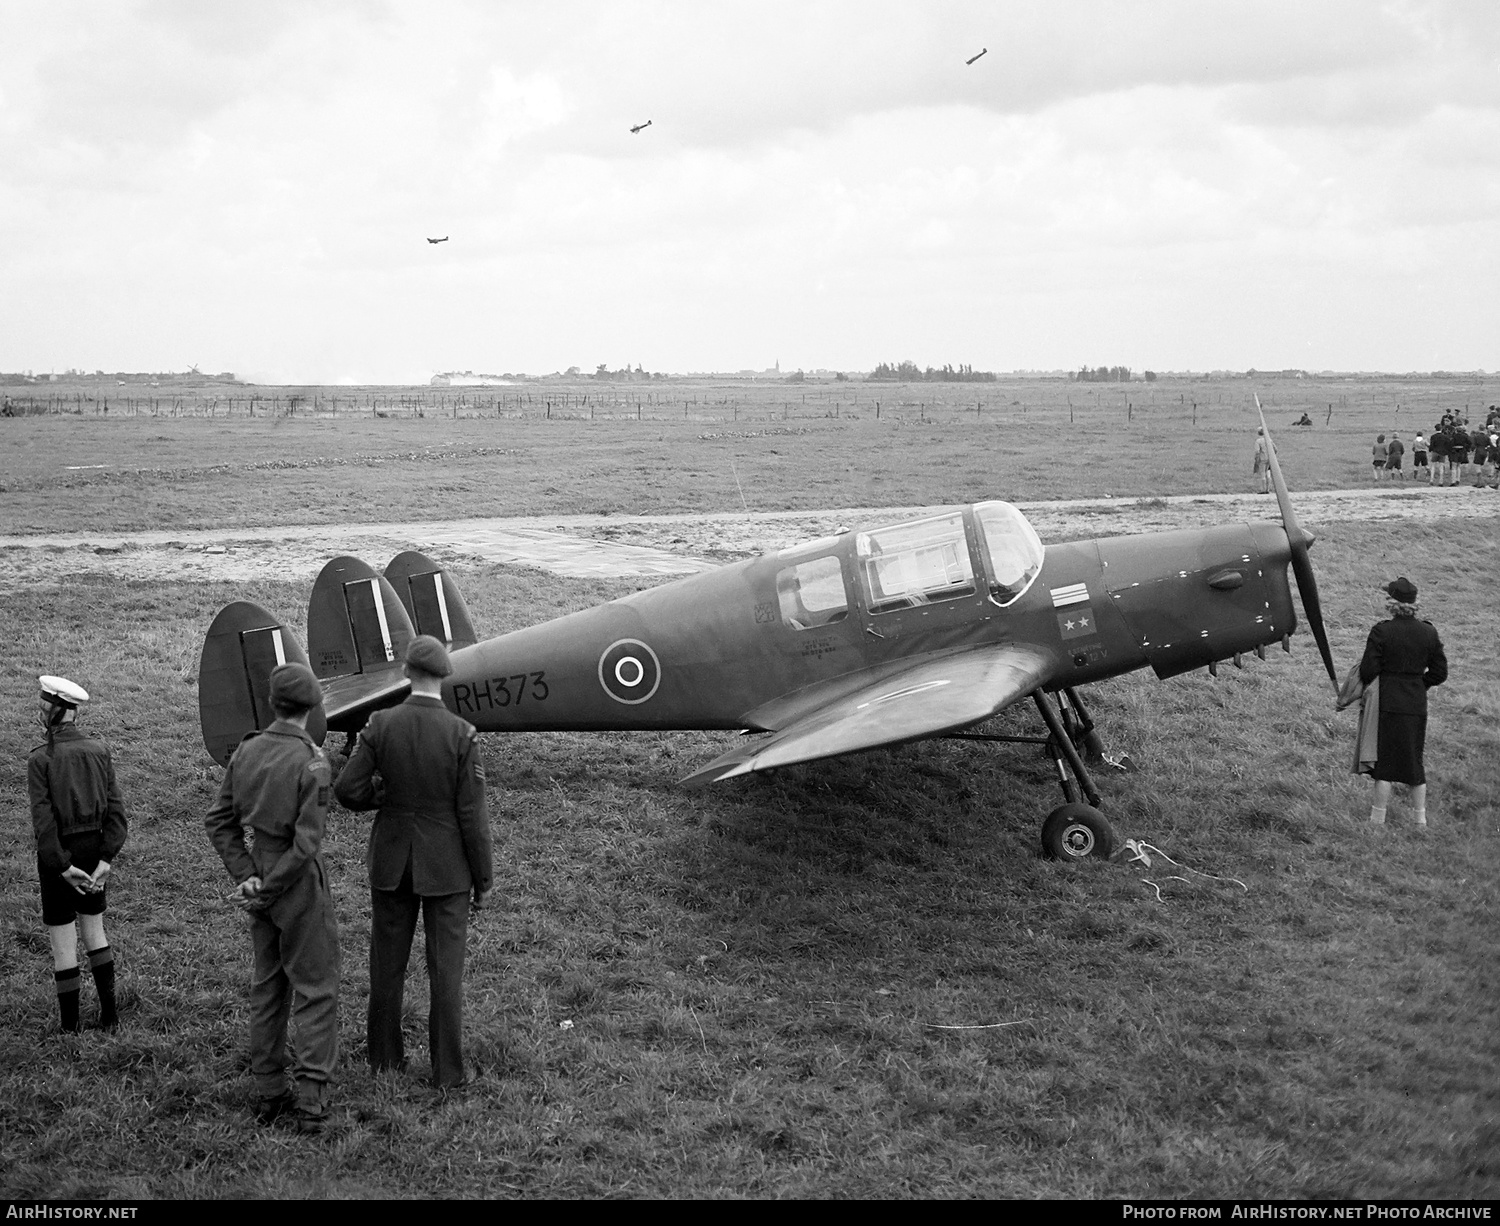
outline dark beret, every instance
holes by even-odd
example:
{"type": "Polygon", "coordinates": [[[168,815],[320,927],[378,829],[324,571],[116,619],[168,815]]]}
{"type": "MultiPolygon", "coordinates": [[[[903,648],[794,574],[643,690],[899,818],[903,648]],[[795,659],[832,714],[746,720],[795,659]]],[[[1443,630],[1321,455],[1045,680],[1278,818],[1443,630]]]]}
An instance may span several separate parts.
{"type": "Polygon", "coordinates": [[[405,660],[406,664],[436,677],[445,677],[451,674],[452,666],[448,653],[441,642],[431,635],[419,635],[413,639],[407,650],[405,660]]]}
{"type": "Polygon", "coordinates": [[[1410,580],[1403,576],[1387,584],[1384,590],[1396,601],[1408,604],[1415,604],[1418,598],[1418,589],[1410,580]]]}
{"type": "Polygon", "coordinates": [[[321,686],[312,671],[307,665],[299,663],[285,663],[272,670],[269,691],[271,702],[278,705],[311,708],[320,705],[322,701],[321,686]]]}

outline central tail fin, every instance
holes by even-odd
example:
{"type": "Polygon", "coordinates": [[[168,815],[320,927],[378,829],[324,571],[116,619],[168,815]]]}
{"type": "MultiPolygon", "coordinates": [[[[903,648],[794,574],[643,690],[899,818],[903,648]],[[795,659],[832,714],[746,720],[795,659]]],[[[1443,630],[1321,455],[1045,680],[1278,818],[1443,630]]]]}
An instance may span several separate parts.
{"type": "Polygon", "coordinates": [[[325,711],[330,729],[347,732],[358,731],[372,711],[400,700],[410,687],[401,668],[414,633],[412,622],[390,582],[361,560],[347,555],[329,560],[315,582],[308,609],[308,634],[311,668],[323,683],[325,711]]]}

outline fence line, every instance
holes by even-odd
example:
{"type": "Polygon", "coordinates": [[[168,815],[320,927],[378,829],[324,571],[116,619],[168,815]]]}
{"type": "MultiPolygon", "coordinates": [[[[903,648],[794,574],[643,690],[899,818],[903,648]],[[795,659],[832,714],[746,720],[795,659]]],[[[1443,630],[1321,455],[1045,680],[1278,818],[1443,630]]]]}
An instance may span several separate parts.
{"type": "MultiPolygon", "coordinates": [[[[349,393],[320,388],[266,394],[238,388],[226,394],[190,392],[143,396],[84,392],[5,393],[5,416],[57,415],[195,418],[408,419],[420,418],[670,422],[760,423],[869,418],[923,424],[1020,424],[1038,428],[1065,417],[1067,423],[1149,429],[1169,424],[1221,422],[1239,428],[1254,412],[1250,383],[1196,382],[1188,389],[1168,384],[1090,384],[1059,380],[1012,386],[865,384],[802,389],[795,385],[736,390],[716,386],[637,389],[625,384],[580,389],[535,387],[510,391],[411,390],[349,393]]],[[[1476,382],[1449,388],[1393,380],[1343,391],[1337,384],[1259,387],[1262,402],[1274,423],[1288,414],[1309,413],[1318,427],[1386,421],[1397,427],[1426,428],[1446,411],[1484,415],[1486,405],[1500,398],[1500,379],[1492,389],[1476,382]]]]}

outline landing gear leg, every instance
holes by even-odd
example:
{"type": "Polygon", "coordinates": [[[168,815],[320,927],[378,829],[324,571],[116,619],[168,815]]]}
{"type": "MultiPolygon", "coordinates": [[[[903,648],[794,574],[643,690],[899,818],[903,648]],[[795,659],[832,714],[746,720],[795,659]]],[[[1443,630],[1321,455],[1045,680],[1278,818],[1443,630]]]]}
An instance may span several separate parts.
{"type": "MultiPolygon", "coordinates": [[[[1074,861],[1090,858],[1108,858],[1113,851],[1115,836],[1109,822],[1099,810],[1100,796],[1067,726],[1044,692],[1039,690],[1032,694],[1037,707],[1050,732],[1048,747],[1057,766],[1066,803],[1050,813],[1042,827],[1042,849],[1049,858],[1074,861]],[[1078,794],[1081,790],[1088,803],[1081,803],[1078,794]]],[[[1070,692],[1075,711],[1069,713],[1076,719],[1081,706],[1070,692]]],[[[1079,735],[1090,736],[1091,725],[1079,735]]]]}
{"type": "Polygon", "coordinates": [[[1065,725],[1074,744],[1092,764],[1119,771],[1129,771],[1134,769],[1134,764],[1127,754],[1114,758],[1106,753],[1102,741],[1078,691],[1072,687],[1066,687],[1063,692],[1067,703],[1060,703],[1061,713],[1065,725]]]}

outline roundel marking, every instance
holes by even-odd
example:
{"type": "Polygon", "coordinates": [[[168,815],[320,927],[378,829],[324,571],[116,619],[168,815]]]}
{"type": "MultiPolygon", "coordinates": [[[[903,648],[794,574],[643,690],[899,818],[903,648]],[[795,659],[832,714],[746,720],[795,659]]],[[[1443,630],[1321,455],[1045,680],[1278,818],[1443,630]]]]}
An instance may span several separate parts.
{"type": "Polygon", "coordinates": [[[660,663],[654,651],[644,642],[634,639],[621,639],[611,644],[599,658],[598,674],[601,685],[609,696],[622,704],[637,705],[645,702],[655,694],[661,679],[660,663]]]}

